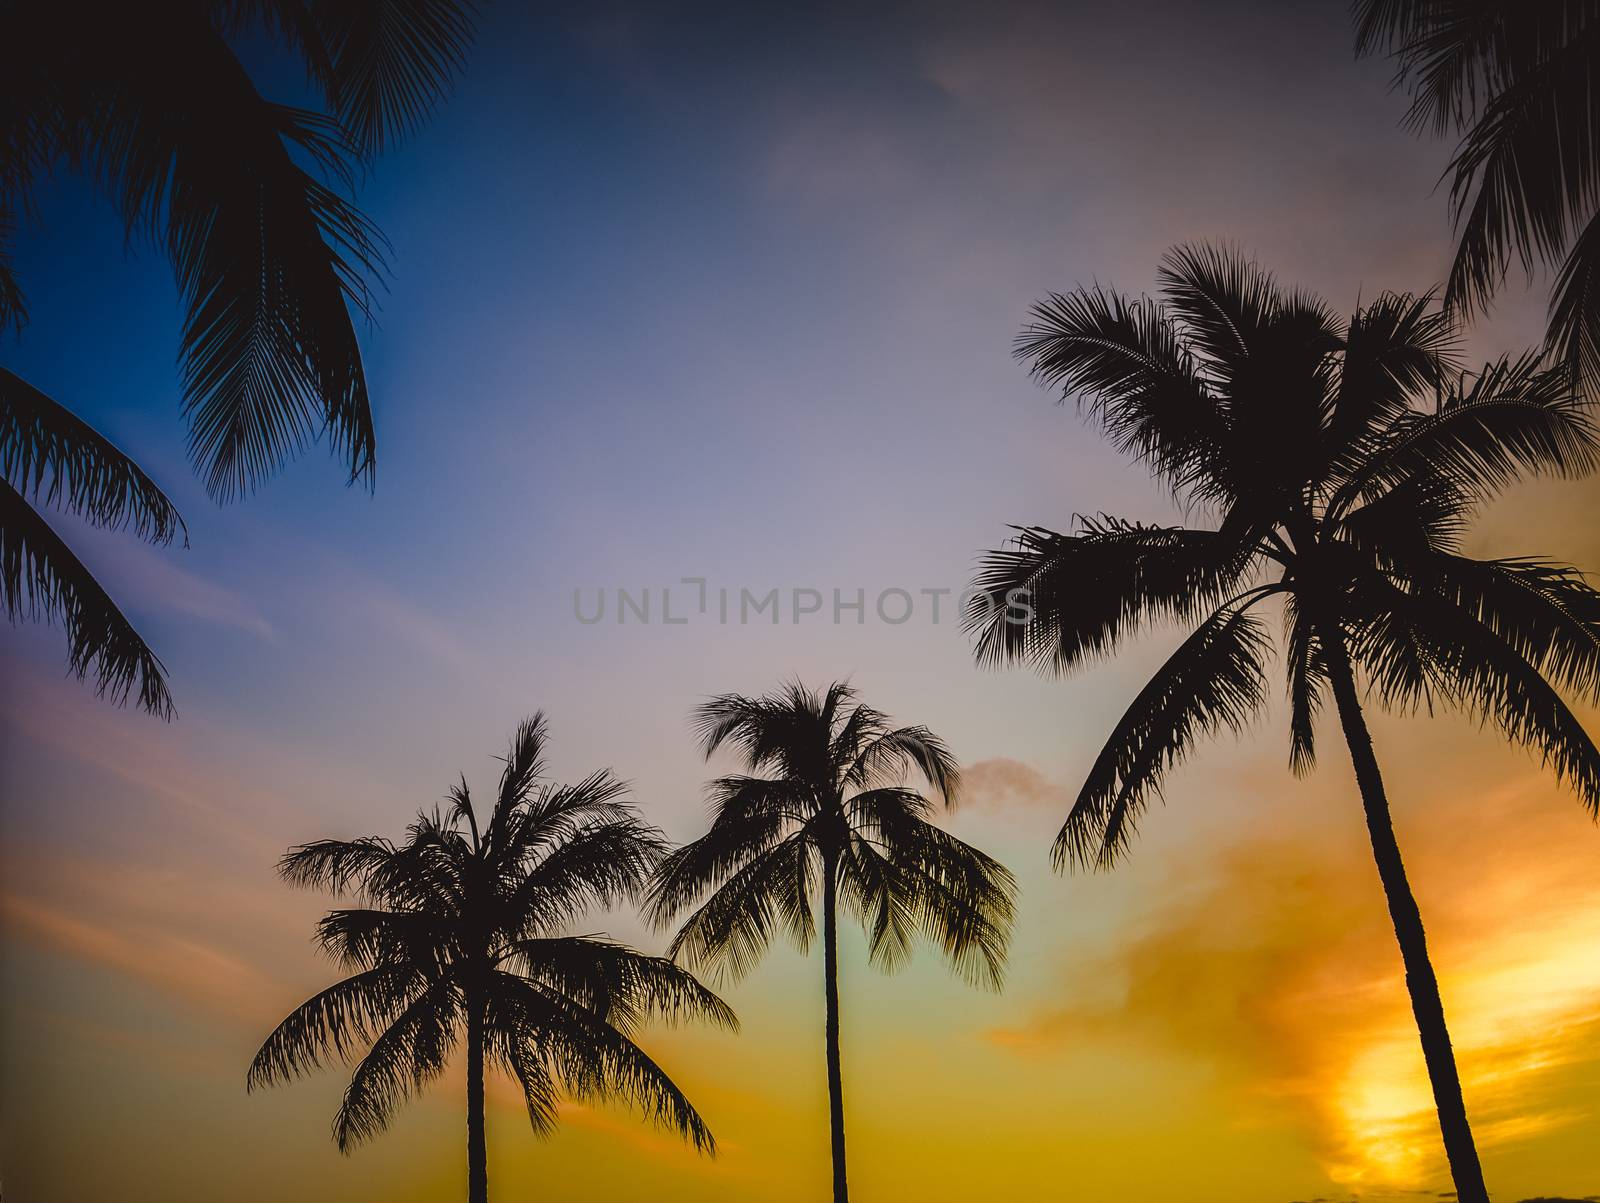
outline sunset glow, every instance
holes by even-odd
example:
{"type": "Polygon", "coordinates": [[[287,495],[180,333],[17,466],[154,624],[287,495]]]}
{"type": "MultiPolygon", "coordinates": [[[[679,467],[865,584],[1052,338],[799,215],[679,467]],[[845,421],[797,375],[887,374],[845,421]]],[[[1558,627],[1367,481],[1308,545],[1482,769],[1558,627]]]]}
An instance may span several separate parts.
{"type": "MultiPolygon", "coordinates": [[[[381,448],[373,493],[346,487],[346,465],[314,447],[245,499],[216,505],[188,462],[174,361],[182,317],[164,252],[134,240],[91,183],[65,168],[38,183],[41,219],[14,246],[31,322],[5,345],[5,367],[43,383],[158,477],[188,521],[189,546],[159,547],[63,517],[59,529],[163,659],[178,713],[173,723],[107,703],[67,672],[60,626],[8,628],[0,655],[0,1165],[17,1203],[438,1203],[463,1197],[465,1070],[459,1058],[347,1157],[328,1139],[349,1067],[246,1092],[246,1071],[273,1025],[341,972],[312,941],[331,896],[279,879],[284,850],[317,839],[396,838],[463,779],[489,799],[511,729],[540,708],[549,715],[551,781],[610,768],[674,846],[708,832],[708,780],[747,769],[726,747],[707,762],[689,716],[710,695],[843,680],[897,721],[938,732],[964,771],[959,804],[937,823],[1010,869],[1020,888],[1003,986],[951,973],[925,932],[896,973],[872,968],[860,923],[842,924],[842,1067],[856,1203],[1453,1203],[1439,1123],[1347,746],[1331,703],[1315,716],[1315,767],[1293,773],[1281,646],[1266,670],[1266,712],[1243,737],[1196,738],[1113,872],[1055,871],[1050,849],[1110,730],[1187,630],[1160,624],[1069,675],[979,668],[955,607],[980,555],[1029,523],[1108,513],[1165,525],[1196,517],[1012,357],[1013,341],[1039,298],[1095,282],[1143,294],[1166,247],[1200,238],[1242,247],[1343,315],[1387,289],[1425,291],[1451,266],[1446,144],[1405,130],[1389,62],[1355,58],[1347,3],[736,5],[589,4],[486,3],[461,77],[418,131],[362,165],[361,202],[393,244],[392,278],[362,342],[381,448]],[[718,589],[818,593],[818,612],[717,616],[718,589]],[[653,598],[650,617],[580,614],[603,590],[653,598]],[[873,612],[895,590],[914,600],[905,622],[873,612]]],[[[1390,713],[1361,685],[1494,1203],[1598,1203],[1600,1181],[1600,829],[1547,765],[1444,704],[1390,713]]],[[[741,977],[704,975],[738,1015],[740,1031],[648,1020],[635,1035],[715,1132],[714,1159],[622,1103],[562,1097],[553,1134],[535,1137],[516,1081],[492,1070],[486,1088],[489,1176],[497,1202],[822,1203],[830,1187],[822,957],[780,940],[741,977]]],[[[1466,530],[1465,555],[1550,557],[1600,573],[1600,477],[1513,486],[1466,530]]],[[[1515,273],[1493,309],[1462,336],[1468,362],[1541,341],[1546,297],[1515,273]]],[[[660,954],[672,933],[627,905],[574,917],[571,930],[660,954]]],[[[268,94],[299,103],[303,65],[266,37],[240,51],[268,94]]]]}

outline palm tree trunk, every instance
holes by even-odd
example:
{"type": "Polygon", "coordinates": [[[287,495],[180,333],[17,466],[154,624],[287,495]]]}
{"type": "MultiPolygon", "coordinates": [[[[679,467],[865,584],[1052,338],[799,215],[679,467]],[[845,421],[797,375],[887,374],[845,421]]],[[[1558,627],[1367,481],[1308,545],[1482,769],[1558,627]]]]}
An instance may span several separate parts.
{"type": "Polygon", "coordinates": [[[823,930],[826,1007],[825,1031],[829,1097],[834,1203],[848,1203],[846,1170],[844,1122],[839,1031],[836,864],[832,858],[824,858],[823,930]]]}
{"type": "Polygon", "coordinates": [[[481,999],[469,996],[467,1000],[467,1137],[469,1203],[487,1203],[487,1180],[484,1099],[484,1038],[483,1007],[481,999]]]}
{"type": "Polygon", "coordinates": [[[1488,1203],[1489,1198],[1467,1115],[1436,976],[1430,961],[1422,919],[1406,875],[1371,737],[1364,719],[1342,633],[1336,627],[1322,631],[1331,684],[1362,798],[1372,847],[1405,968],[1406,979],[1432,1089],[1447,1158],[1459,1203],[1488,1203]]]}

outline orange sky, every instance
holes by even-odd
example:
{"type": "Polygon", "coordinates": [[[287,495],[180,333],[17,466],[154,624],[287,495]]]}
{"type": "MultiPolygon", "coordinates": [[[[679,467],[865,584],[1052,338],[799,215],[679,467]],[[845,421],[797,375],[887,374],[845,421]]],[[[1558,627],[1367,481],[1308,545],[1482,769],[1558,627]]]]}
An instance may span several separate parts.
{"type": "MultiPolygon", "coordinates": [[[[1317,776],[1298,782],[1284,769],[1278,732],[1263,731],[1258,746],[1206,748],[1178,778],[1127,869],[1109,877],[1053,878],[1044,853],[1068,793],[1064,784],[1013,758],[978,761],[956,829],[1017,867],[1025,890],[1010,988],[1000,997],[968,991],[926,955],[897,978],[868,970],[858,939],[847,943],[844,986],[853,1169],[864,1197],[966,1198],[986,1185],[1021,1196],[1059,1178],[1088,1198],[1195,1198],[1400,1197],[1445,1186],[1422,1066],[1349,775],[1329,731],[1317,776]]],[[[327,975],[305,941],[318,902],[275,883],[251,814],[206,801],[231,787],[201,764],[182,782],[148,764],[117,758],[111,779],[128,806],[232,817],[199,827],[209,838],[131,863],[8,849],[0,922],[6,934],[5,1089],[29,1091],[35,1108],[12,1128],[24,1166],[46,1150],[89,1198],[126,1172],[177,1197],[195,1182],[173,1143],[187,1129],[219,1143],[216,1169],[235,1198],[342,1198],[378,1183],[399,1199],[437,1198],[458,1167],[459,1080],[452,1078],[386,1137],[344,1160],[324,1144],[338,1077],[245,1099],[241,1074],[252,1047],[279,1014],[327,975]],[[72,1162],[70,1152],[84,1126],[105,1134],[116,1159],[72,1162]]],[[[1445,719],[1380,723],[1401,835],[1428,924],[1479,1140],[1497,1197],[1592,1193],[1600,1046],[1600,898],[1593,885],[1595,827],[1528,762],[1469,725],[1445,719]]],[[[814,1196],[824,1167],[817,966],[782,951],[728,995],[745,1021],[741,1036],[658,1031],[647,1042],[689,1086],[723,1141],[720,1159],[703,1163],[625,1113],[569,1107],[562,1134],[543,1144],[526,1136],[515,1094],[502,1084],[491,1096],[497,1181],[646,1186],[663,1199],[804,1199],[814,1196]]],[[[44,690],[97,731],[124,723],[53,685],[44,690]]],[[[648,944],[629,916],[614,916],[610,928],[648,944]]]]}

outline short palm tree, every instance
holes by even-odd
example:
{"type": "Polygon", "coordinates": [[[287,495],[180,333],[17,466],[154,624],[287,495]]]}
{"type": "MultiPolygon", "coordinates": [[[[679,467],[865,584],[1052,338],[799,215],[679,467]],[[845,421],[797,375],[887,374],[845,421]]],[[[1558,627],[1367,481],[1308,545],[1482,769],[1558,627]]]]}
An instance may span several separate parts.
{"type": "Polygon", "coordinates": [[[723,776],[710,785],[713,820],[709,833],[666,856],[657,870],[648,898],[648,912],[664,927],[689,910],[669,952],[689,966],[737,977],[752,967],[780,931],[806,951],[815,937],[814,900],[820,891],[825,988],[825,1037],[835,1203],[847,1201],[839,1016],[837,924],[840,904],[866,926],[872,962],[889,970],[906,961],[919,931],[935,941],[965,978],[999,988],[1012,918],[1016,882],[1002,865],[933,825],[934,801],[903,783],[914,770],[946,805],[955,801],[959,770],[944,743],[924,727],[892,727],[886,715],[859,703],[849,686],[835,683],[820,695],[796,683],[769,697],[718,696],[697,709],[696,724],[707,758],[727,743],[739,749],[752,775],[723,776]]]}
{"type": "MultiPolygon", "coordinates": [[[[366,160],[425,118],[452,80],[472,34],[471,5],[455,0],[283,0],[129,4],[110,0],[65,0],[0,7],[0,334],[24,327],[28,309],[11,254],[20,227],[38,216],[34,183],[62,163],[89,176],[111,201],[133,235],[148,237],[173,265],[184,313],[180,355],[190,455],[212,495],[222,501],[254,488],[309,443],[325,435],[353,481],[371,481],[376,437],[354,319],[370,312],[372,279],[383,270],[384,239],[346,197],[366,160]],[[321,109],[294,108],[263,97],[234,49],[237,40],[265,34],[303,62],[321,109]]],[[[11,619],[61,619],[67,630],[74,670],[94,666],[103,692],[125,698],[133,687],[145,708],[168,715],[171,706],[159,663],[36,507],[40,499],[106,526],[126,524],[161,542],[180,529],[166,499],[134,465],[61,406],[9,371],[0,370],[0,598],[11,619]]]]}
{"type": "Polygon", "coordinates": [[[665,847],[658,831],[640,822],[620,783],[602,770],[569,787],[543,780],[544,717],[538,714],[517,728],[491,814],[481,827],[465,783],[451,791],[448,810],[420,814],[401,844],[379,837],[315,842],[290,850],[279,866],[289,882],[355,895],[360,905],[332,911],[319,923],[319,943],[350,975],[296,1008],[265,1041],[248,1071],[250,1088],[290,1080],[333,1058],[349,1059],[365,1045],[334,1122],[334,1138],[342,1152],[385,1128],[393,1109],[438,1076],[463,1035],[466,1059],[469,1200],[487,1199],[484,1099],[485,1064],[499,1067],[520,1084],[535,1133],[553,1130],[561,1089],[583,1098],[624,1097],[707,1153],[715,1148],[709,1128],[667,1074],[632,1040],[647,1017],[700,1018],[732,1028],[735,1016],[719,999],[669,959],[644,955],[603,938],[566,934],[584,913],[628,899],[644,884],[665,847]]]}
{"type": "Polygon", "coordinates": [[[1450,172],[1452,207],[1459,226],[1459,242],[1445,297],[1469,310],[1487,306],[1514,261],[1530,273],[1538,263],[1558,270],[1550,301],[1548,346],[1592,388],[1600,388],[1600,9],[1589,0],[1357,0],[1358,53],[1393,52],[1399,63],[1399,81],[1412,94],[1408,125],[1460,138],[1450,172]]]}
{"type": "Polygon", "coordinates": [[[1531,559],[1477,560],[1459,553],[1461,529],[1479,504],[1525,473],[1575,474],[1595,466],[1600,438],[1563,372],[1541,369],[1535,356],[1493,363],[1457,390],[1449,327],[1425,298],[1384,295],[1341,324],[1314,297],[1287,293],[1235,252],[1184,247],[1163,261],[1163,303],[1094,288],[1053,296],[1038,306],[1016,349],[1041,381],[1078,397],[1120,449],[1145,463],[1192,512],[1216,518],[1214,529],[1150,526],[1114,518],[1080,519],[1072,534],[1026,527],[1010,547],[987,556],[968,615],[980,662],[1025,662],[1052,673],[1075,669],[1157,622],[1176,621],[1194,629],[1133,701],[1092,766],[1054,846],[1057,866],[1111,867],[1128,848],[1138,821],[1171,770],[1203,735],[1244,728],[1267,702],[1270,637],[1257,609],[1271,598],[1282,603],[1294,771],[1313,766],[1314,720],[1330,693],[1353,761],[1373,850],[1403,961],[1451,1171],[1461,1203],[1487,1200],[1418,906],[1408,883],[1361,698],[1407,711],[1444,701],[1498,724],[1512,741],[1532,747],[1592,812],[1600,811],[1600,753],[1556,689],[1600,699],[1600,597],[1573,568],[1531,559]],[[1005,605],[1020,589],[1027,608],[1005,605]]]}

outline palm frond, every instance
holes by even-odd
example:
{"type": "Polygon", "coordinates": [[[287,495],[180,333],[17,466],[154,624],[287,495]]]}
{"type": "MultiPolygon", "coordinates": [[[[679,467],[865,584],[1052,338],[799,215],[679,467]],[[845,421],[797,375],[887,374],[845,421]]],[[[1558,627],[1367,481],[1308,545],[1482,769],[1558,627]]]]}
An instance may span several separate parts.
{"type": "Polygon", "coordinates": [[[839,899],[842,904],[862,921],[867,931],[870,963],[886,972],[894,972],[909,962],[919,930],[919,917],[914,908],[915,888],[903,880],[905,871],[869,839],[853,833],[840,859],[839,899]]]}
{"type": "Polygon", "coordinates": [[[411,1098],[443,1071],[456,1039],[456,1014],[460,1005],[459,989],[451,979],[440,979],[418,997],[379,1035],[354,1071],[334,1121],[334,1139],[341,1152],[350,1152],[356,1144],[382,1133],[394,1108],[411,1098]]]}
{"type": "Polygon", "coordinates": [[[1166,302],[1203,355],[1210,369],[1224,381],[1233,379],[1260,344],[1287,299],[1272,275],[1232,245],[1193,244],[1175,247],[1164,254],[1157,273],[1166,302]]]}
{"type": "Polygon", "coordinates": [[[469,788],[463,774],[459,784],[451,787],[446,795],[448,822],[453,826],[462,822],[466,822],[474,849],[482,848],[482,838],[469,788]]]}
{"type": "Polygon", "coordinates": [[[1388,608],[1393,617],[1377,634],[1363,632],[1363,657],[1389,702],[1403,704],[1408,698],[1391,687],[1385,672],[1389,661],[1414,661],[1426,675],[1433,694],[1477,716],[1496,723],[1513,743],[1532,749],[1560,780],[1569,783],[1592,815],[1600,819],[1600,750],[1557,692],[1512,645],[1461,607],[1431,595],[1391,589],[1388,608]]]}
{"type": "Polygon", "coordinates": [[[8,481],[0,480],[0,600],[10,621],[60,621],[68,638],[69,669],[80,681],[93,674],[97,693],[120,706],[133,696],[142,710],[168,720],[175,713],[162,664],[111,598],[56,533],[8,481]]]}
{"type": "Polygon", "coordinates": [[[1325,438],[1336,460],[1345,448],[1403,415],[1416,397],[1437,393],[1458,370],[1455,325],[1448,315],[1436,307],[1436,294],[1430,291],[1420,295],[1387,293],[1357,311],[1346,326],[1331,411],[1327,416],[1325,438]]]}
{"type": "Polygon", "coordinates": [[[1140,814],[1160,792],[1164,774],[1189,753],[1198,737],[1228,729],[1241,734],[1263,705],[1266,697],[1263,661],[1270,645],[1261,623],[1247,612],[1247,602],[1225,606],[1205,620],[1180,646],[1140,692],[1118,722],[1096,760],[1055,843],[1053,853],[1057,866],[1109,867],[1125,852],[1140,814]]]}
{"type": "Polygon", "coordinates": [[[634,817],[595,824],[576,831],[535,864],[509,890],[503,902],[503,926],[520,936],[551,932],[594,908],[609,908],[638,895],[644,889],[666,848],[659,832],[634,817]]]}
{"type": "MultiPolygon", "coordinates": [[[[840,778],[856,759],[865,745],[891,729],[891,723],[887,715],[873,707],[858,702],[842,710],[836,709],[831,719],[832,735],[829,746],[829,758],[833,773],[840,778]]],[[[841,683],[836,683],[834,688],[848,689],[841,683]]]]}
{"type": "Polygon", "coordinates": [[[721,885],[749,861],[771,849],[807,817],[795,806],[797,792],[787,783],[758,778],[737,777],[720,779],[711,785],[712,796],[722,796],[711,830],[704,836],[667,853],[658,864],[643,902],[646,916],[659,929],[665,929],[681,914],[709,891],[721,885]]]}
{"type": "Polygon", "coordinates": [[[1449,302],[1469,310],[1486,307],[1514,259],[1531,272],[1536,263],[1565,262],[1552,295],[1548,344],[1592,391],[1600,361],[1600,307],[1594,303],[1589,279],[1596,256],[1596,210],[1600,208],[1600,141],[1595,138],[1600,102],[1595,71],[1600,58],[1600,13],[1586,0],[1556,0],[1530,5],[1497,0],[1467,4],[1435,0],[1361,0],[1357,7],[1359,52],[1391,51],[1399,62],[1397,81],[1412,93],[1408,124],[1440,134],[1462,135],[1452,167],[1452,205],[1461,234],[1446,294],[1449,302]]]}
{"type": "Polygon", "coordinates": [[[1588,702],[1600,702],[1600,593],[1573,567],[1530,559],[1477,560],[1457,555],[1438,554],[1406,564],[1408,589],[1444,603],[1483,625],[1540,674],[1588,702]]]}
{"type": "Polygon", "coordinates": [[[1572,243],[1551,290],[1546,350],[1563,364],[1576,382],[1580,383],[1591,398],[1600,395],[1600,211],[1596,211],[1572,243]]]}
{"type": "Polygon", "coordinates": [[[448,954],[452,952],[455,939],[448,916],[437,916],[426,911],[397,911],[366,908],[340,908],[330,912],[318,922],[317,941],[323,951],[344,968],[362,970],[388,965],[403,965],[443,972],[448,954]]]}
{"type": "Polygon", "coordinates": [[[885,731],[868,740],[845,769],[842,780],[851,787],[864,789],[880,783],[901,781],[912,771],[919,773],[949,807],[958,800],[961,780],[959,764],[947,744],[928,728],[920,725],[885,731]]]}
{"type": "Polygon", "coordinates": [[[1315,765],[1315,722],[1324,698],[1323,690],[1327,680],[1327,670],[1322,658],[1321,642],[1314,625],[1305,615],[1297,599],[1291,594],[1285,597],[1286,652],[1291,739],[1290,768],[1297,777],[1308,774],[1315,765]]]}
{"type": "Polygon", "coordinates": [[[367,889],[367,883],[384,874],[403,855],[393,842],[382,837],[363,837],[352,840],[320,840],[294,847],[280,859],[278,868],[281,876],[292,885],[304,888],[324,888],[337,895],[356,889],[367,889]]]}
{"type": "Polygon", "coordinates": [[[14,246],[21,224],[35,215],[34,180],[60,156],[70,118],[66,110],[60,55],[70,42],[59,36],[67,22],[44,6],[8,5],[0,14],[0,336],[9,329],[18,334],[28,321],[27,303],[14,264],[14,246]]]}
{"type": "Polygon", "coordinates": [[[375,431],[361,355],[349,309],[367,314],[370,302],[366,280],[384,270],[382,237],[346,199],[299,168],[282,152],[271,188],[246,180],[178,178],[166,240],[188,310],[181,344],[191,456],[205,475],[208,491],[223,501],[250,491],[316,439],[326,434],[333,454],[347,463],[350,482],[371,482],[374,467],[375,431]],[[247,212],[234,189],[259,198],[255,209],[247,212]]]}
{"type": "Polygon", "coordinates": [[[644,955],[620,944],[595,937],[560,936],[519,940],[504,950],[500,963],[512,965],[526,978],[565,997],[629,1036],[651,1017],[672,1022],[701,1019],[727,1030],[737,1030],[737,1019],[727,1004],[670,959],[644,955]]]}
{"type": "Polygon", "coordinates": [[[891,826],[897,823],[930,822],[936,812],[933,804],[916,789],[900,786],[884,786],[853,793],[844,806],[852,829],[869,839],[883,840],[889,838],[882,828],[887,824],[891,826]]]}
{"type": "Polygon", "coordinates": [[[1001,864],[924,819],[903,791],[877,790],[852,798],[862,817],[860,831],[844,861],[846,892],[869,923],[869,934],[876,956],[887,965],[895,964],[908,922],[938,944],[956,971],[970,983],[1000,988],[1018,890],[1014,878],[1001,864]]]}
{"type": "Polygon", "coordinates": [[[1561,0],[1538,6],[1517,5],[1504,0],[1464,3],[1453,0],[1358,0],[1355,6],[1358,55],[1390,54],[1397,62],[1396,84],[1410,89],[1413,99],[1406,123],[1441,135],[1466,125],[1501,88],[1562,44],[1575,16],[1581,20],[1582,4],[1561,0]]]}
{"type": "Polygon", "coordinates": [[[1033,376],[1044,386],[1061,389],[1062,399],[1075,396],[1119,450],[1149,464],[1153,472],[1181,492],[1203,483],[1204,470],[1226,437],[1222,416],[1192,356],[1161,306],[1146,298],[1133,300],[1099,287],[1052,295],[1032,308],[1029,323],[1017,337],[1013,354],[1030,364],[1033,376]]]}
{"type": "Polygon", "coordinates": [[[156,544],[166,544],[181,533],[187,545],[187,533],[177,509],[151,478],[101,434],[34,387],[4,368],[0,368],[0,475],[36,506],[41,503],[81,517],[96,526],[129,531],[156,544]]]}
{"type": "Polygon", "coordinates": [[[331,1059],[343,1060],[360,1044],[370,1042],[410,1006],[427,982],[404,965],[384,964],[366,970],[334,984],[300,1005],[273,1030],[254,1057],[247,1075],[247,1089],[253,1090],[300,1077],[331,1059]]]}
{"type": "Polygon", "coordinates": [[[348,463],[351,480],[370,479],[374,439],[370,406],[351,311],[369,312],[370,283],[383,269],[382,237],[339,192],[299,163],[296,153],[340,184],[348,156],[338,125],[316,113],[271,104],[261,97],[218,29],[202,17],[153,26],[130,9],[102,21],[84,67],[101,73],[92,127],[86,127],[78,153],[87,161],[133,230],[149,229],[174,264],[185,313],[181,352],[191,453],[213,495],[223,500],[250,490],[311,441],[326,434],[333,452],[348,463]]]}
{"type": "Polygon", "coordinates": [[[474,5],[456,0],[309,0],[307,5],[329,55],[330,101],[364,153],[372,155],[412,133],[434,110],[458,74],[474,32],[474,5]]]}
{"type": "Polygon", "coordinates": [[[1322,535],[1338,550],[1353,548],[1366,562],[1387,566],[1398,560],[1412,560],[1439,552],[1449,552],[1458,547],[1479,500],[1468,492],[1472,486],[1463,475],[1420,471],[1401,477],[1385,491],[1368,490],[1368,501],[1345,510],[1342,496],[1326,516],[1322,535]]]}
{"type": "Polygon", "coordinates": [[[1565,372],[1543,366],[1539,355],[1531,352],[1515,358],[1506,357],[1486,365],[1470,386],[1447,399],[1435,413],[1406,412],[1374,436],[1361,462],[1328,501],[1328,513],[1335,519],[1358,500],[1372,500],[1387,490],[1419,478],[1434,477],[1453,487],[1463,499],[1483,501],[1532,474],[1573,478],[1591,472],[1600,462],[1600,436],[1586,403],[1573,390],[1565,372]]]}
{"type": "Polygon", "coordinates": [[[1151,526],[1106,517],[1080,520],[1078,534],[1064,535],[1039,527],[1019,529],[1014,548],[987,553],[973,582],[974,594],[963,622],[976,639],[976,656],[980,663],[1024,662],[1042,670],[1065,672],[1112,651],[1122,639],[1157,621],[1190,621],[1215,608],[1238,587],[1255,555],[1255,544],[1209,530],[1151,526]],[[1026,621],[1019,621],[1014,599],[1022,599],[1032,614],[1026,621]]]}
{"type": "Polygon", "coordinates": [[[1537,263],[1557,263],[1576,224],[1586,224],[1600,201],[1600,142],[1592,134],[1600,115],[1600,94],[1595,76],[1597,33],[1592,29],[1503,81],[1467,130],[1452,165],[1452,206],[1460,223],[1460,241],[1445,293],[1447,302],[1470,311],[1486,306],[1515,257],[1530,274],[1537,263]]]}
{"type": "Polygon", "coordinates": [[[374,424],[352,313],[370,314],[371,284],[383,271],[384,240],[345,197],[359,162],[415,129],[449,89],[473,35],[474,6],[465,0],[229,0],[173,11],[154,21],[141,5],[99,5],[87,16],[76,6],[11,5],[0,38],[0,328],[20,324],[26,313],[8,253],[15,222],[29,209],[35,173],[61,157],[95,175],[134,230],[148,230],[173,262],[186,311],[181,354],[191,454],[213,496],[223,500],[250,491],[310,443],[324,437],[354,482],[372,483],[374,424]],[[263,29],[284,41],[333,110],[327,115],[269,104],[258,93],[229,41],[263,29]]]}
{"type": "Polygon", "coordinates": [[[730,694],[712,698],[696,708],[691,721],[700,739],[703,753],[708,759],[727,743],[738,747],[751,770],[792,769],[798,746],[806,742],[809,735],[820,735],[824,752],[831,734],[821,716],[822,699],[806,693],[797,683],[792,688],[796,695],[790,698],[753,698],[730,694]]]}
{"type": "Polygon", "coordinates": [[[512,738],[497,793],[496,814],[509,815],[513,808],[527,799],[544,770],[543,751],[548,735],[548,721],[540,711],[521,723],[512,738]]]}
{"type": "Polygon", "coordinates": [[[14,247],[16,227],[15,204],[11,199],[5,178],[8,173],[4,165],[0,165],[0,337],[9,332],[19,334],[28,321],[28,311],[24,293],[14,265],[14,247]]]}
{"type": "Polygon", "coordinates": [[[577,1003],[515,975],[499,972],[493,975],[491,991],[497,1022],[543,1051],[566,1088],[579,1098],[621,1097],[631,1102],[657,1124],[675,1131],[703,1153],[715,1153],[715,1142],[708,1126],[671,1078],[633,1041],[577,1003]]]}
{"type": "Polygon", "coordinates": [[[722,882],[698,908],[691,912],[669,944],[669,955],[694,971],[709,971],[726,980],[737,980],[755,966],[775,935],[784,930],[801,951],[808,949],[815,934],[811,895],[817,883],[812,851],[802,834],[796,833],[749,859],[722,882]]]}
{"type": "Polygon", "coordinates": [[[630,786],[602,769],[571,785],[544,784],[530,791],[526,799],[505,813],[500,820],[492,855],[503,873],[518,875],[527,862],[557,849],[582,832],[610,824],[638,824],[637,812],[626,797],[630,786]]]}
{"type": "Polygon", "coordinates": [[[536,1042],[519,1025],[519,1014],[506,1015],[491,995],[488,1003],[485,1030],[486,1052],[489,1059],[514,1077],[522,1091],[531,1129],[537,1137],[549,1136],[556,1129],[559,1113],[559,1088],[536,1042]]]}

